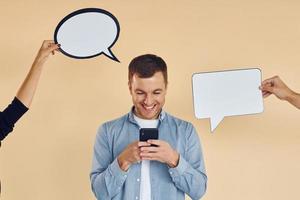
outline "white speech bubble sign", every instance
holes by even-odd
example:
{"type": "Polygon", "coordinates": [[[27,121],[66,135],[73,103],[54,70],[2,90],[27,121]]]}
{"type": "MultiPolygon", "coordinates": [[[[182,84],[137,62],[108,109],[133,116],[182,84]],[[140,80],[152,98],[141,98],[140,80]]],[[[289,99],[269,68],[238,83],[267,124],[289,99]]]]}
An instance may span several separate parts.
{"type": "Polygon", "coordinates": [[[261,84],[261,70],[258,68],[248,68],[250,69],[232,70],[213,72],[195,73],[192,77],[193,96],[195,116],[199,119],[210,118],[211,130],[212,133],[225,116],[233,116],[259,113],[263,112],[263,100],[262,93],[259,87],[261,84]]]}
{"type": "Polygon", "coordinates": [[[62,53],[70,57],[80,59],[85,59],[94,57],[103,54],[115,61],[120,62],[114,55],[111,50],[111,47],[114,45],[118,38],[120,30],[120,27],[117,18],[109,12],[105,10],[97,8],[84,8],[71,13],[62,19],[57,26],[55,30],[54,38],[55,43],[61,44],[60,49],[62,53]]]}

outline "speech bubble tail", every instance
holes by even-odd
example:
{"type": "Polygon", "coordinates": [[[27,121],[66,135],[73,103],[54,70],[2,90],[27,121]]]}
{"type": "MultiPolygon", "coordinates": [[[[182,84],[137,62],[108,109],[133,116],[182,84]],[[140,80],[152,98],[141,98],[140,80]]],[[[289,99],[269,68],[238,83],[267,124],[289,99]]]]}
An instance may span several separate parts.
{"type": "Polygon", "coordinates": [[[120,62],[112,52],[110,49],[107,49],[103,51],[104,54],[111,59],[117,62],[120,62]]]}
{"type": "Polygon", "coordinates": [[[225,117],[223,116],[217,116],[210,119],[211,128],[211,132],[213,132],[215,129],[223,119],[225,117]]]}

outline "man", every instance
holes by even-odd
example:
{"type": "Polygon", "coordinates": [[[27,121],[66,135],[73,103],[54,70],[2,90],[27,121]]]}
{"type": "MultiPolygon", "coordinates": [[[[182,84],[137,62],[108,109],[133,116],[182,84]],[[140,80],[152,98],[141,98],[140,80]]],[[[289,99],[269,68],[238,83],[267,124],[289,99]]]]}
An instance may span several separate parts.
{"type": "Polygon", "coordinates": [[[272,94],[273,94],[278,98],[282,100],[288,101],[291,104],[297,108],[300,109],[300,94],[297,93],[290,89],[278,76],[274,76],[274,77],[264,80],[262,83],[261,89],[263,93],[263,97],[265,98],[272,94]]]}
{"type": "Polygon", "coordinates": [[[128,84],[133,103],[134,105],[129,113],[118,119],[105,123],[100,127],[96,137],[92,169],[90,176],[92,189],[97,199],[106,200],[133,200],[137,199],[146,200],[181,200],[185,199],[185,193],[193,199],[200,199],[204,194],[206,190],[207,177],[205,173],[204,161],[202,155],[200,142],[195,129],[192,124],[174,117],[162,110],[164,104],[168,81],[167,76],[167,67],[165,62],[159,57],[147,54],[137,57],[130,62],[129,69],[129,80],[128,84]],[[149,140],[146,142],[139,142],[139,128],[155,128],[157,127],[159,131],[159,140],[149,140]],[[150,146],[152,144],[157,146],[150,146]]]}
{"type": "Polygon", "coordinates": [[[58,50],[59,46],[50,40],[43,41],[43,43],[34,61],[28,74],[17,93],[16,97],[15,97],[10,105],[2,112],[0,112],[0,146],[2,141],[13,129],[14,125],[23,114],[27,111],[30,106],[37,87],[38,83],[43,67],[43,65],[47,59],[50,53],[54,54],[54,51],[58,50]]]}

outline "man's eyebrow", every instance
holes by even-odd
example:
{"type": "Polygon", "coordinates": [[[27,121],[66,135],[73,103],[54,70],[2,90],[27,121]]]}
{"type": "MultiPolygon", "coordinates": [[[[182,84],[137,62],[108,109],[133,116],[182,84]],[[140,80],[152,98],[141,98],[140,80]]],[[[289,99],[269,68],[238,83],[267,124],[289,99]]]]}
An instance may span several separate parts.
{"type": "MultiPolygon", "coordinates": [[[[136,88],[138,89],[135,89],[135,92],[146,92],[144,90],[140,89],[136,88]]],[[[156,89],[152,92],[159,92],[164,90],[159,88],[157,89],[156,89]]]]}
{"type": "Polygon", "coordinates": [[[141,92],[145,92],[143,90],[139,89],[135,89],[136,93],[137,91],[141,92]]]}

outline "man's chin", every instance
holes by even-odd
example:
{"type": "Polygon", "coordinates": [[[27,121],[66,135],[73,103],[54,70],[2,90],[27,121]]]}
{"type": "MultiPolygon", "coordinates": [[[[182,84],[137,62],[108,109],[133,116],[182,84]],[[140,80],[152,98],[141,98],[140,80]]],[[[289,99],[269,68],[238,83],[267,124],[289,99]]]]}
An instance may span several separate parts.
{"type": "Polygon", "coordinates": [[[151,114],[147,114],[143,113],[142,118],[149,120],[156,119],[158,115],[157,113],[151,114]]]}
{"type": "Polygon", "coordinates": [[[143,119],[152,120],[152,119],[156,119],[158,116],[160,112],[161,111],[156,109],[152,111],[148,111],[143,108],[138,108],[140,109],[135,110],[135,114],[139,117],[143,119]]]}

